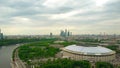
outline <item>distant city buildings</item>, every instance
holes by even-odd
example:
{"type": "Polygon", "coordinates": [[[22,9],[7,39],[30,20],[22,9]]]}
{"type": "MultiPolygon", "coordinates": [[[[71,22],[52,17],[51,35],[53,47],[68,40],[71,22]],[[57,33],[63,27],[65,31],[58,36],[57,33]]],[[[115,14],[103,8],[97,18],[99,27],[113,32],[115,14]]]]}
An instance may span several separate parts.
{"type": "Polygon", "coordinates": [[[3,33],[1,32],[1,28],[0,31],[0,40],[4,39],[3,38],[3,33]]]}
{"type": "Polygon", "coordinates": [[[50,33],[50,37],[53,37],[53,33],[50,33]]]}
{"type": "Polygon", "coordinates": [[[64,37],[68,37],[72,35],[72,32],[71,32],[66,29],[64,30],[66,31],[62,30],[61,29],[60,36],[64,37]]]}

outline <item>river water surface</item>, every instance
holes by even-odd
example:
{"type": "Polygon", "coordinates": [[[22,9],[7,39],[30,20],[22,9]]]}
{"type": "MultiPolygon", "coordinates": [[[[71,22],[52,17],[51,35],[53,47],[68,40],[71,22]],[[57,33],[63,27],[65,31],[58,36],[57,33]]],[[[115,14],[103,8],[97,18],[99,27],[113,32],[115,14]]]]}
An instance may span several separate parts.
{"type": "Polygon", "coordinates": [[[20,45],[10,45],[8,46],[0,46],[0,68],[11,68],[10,61],[11,63],[12,54],[13,50],[20,45]]]}

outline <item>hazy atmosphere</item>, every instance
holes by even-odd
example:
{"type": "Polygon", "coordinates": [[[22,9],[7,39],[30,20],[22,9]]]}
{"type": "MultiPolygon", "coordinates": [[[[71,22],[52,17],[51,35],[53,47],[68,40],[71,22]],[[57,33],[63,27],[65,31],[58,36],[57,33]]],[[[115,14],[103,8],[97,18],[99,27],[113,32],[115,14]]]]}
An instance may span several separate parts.
{"type": "Polygon", "coordinates": [[[74,33],[72,34],[98,34],[101,32],[105,32],[109,34],[120,34],[120,0],[0,0],[0,28],[1,28],[3,33],[7,35],[15,35],[19,34],[24,35],[28,34],[29,35],[34,34],[38,35],[39,34],[48,34],[51,32],[53,32],[55,34],[59,34],[59,31],[62,29],[68,29],[74,33]]]}

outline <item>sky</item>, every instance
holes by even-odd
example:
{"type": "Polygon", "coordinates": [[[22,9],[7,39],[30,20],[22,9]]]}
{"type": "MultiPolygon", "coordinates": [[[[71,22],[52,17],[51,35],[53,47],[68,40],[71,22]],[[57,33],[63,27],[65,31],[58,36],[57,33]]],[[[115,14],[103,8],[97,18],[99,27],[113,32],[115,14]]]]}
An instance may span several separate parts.
{"type": "Polygon", "coordinates": [[[0,0],[0,27],[3,33],[7,35],[39,35],[48,34],[51,32],[54,34],[59,34],[60,32],[60,30],[68,29],[69,30],[75,34],[97,34],[106,32],[104,33],[108,34],[120,34],[120,0],[0,0]]]}

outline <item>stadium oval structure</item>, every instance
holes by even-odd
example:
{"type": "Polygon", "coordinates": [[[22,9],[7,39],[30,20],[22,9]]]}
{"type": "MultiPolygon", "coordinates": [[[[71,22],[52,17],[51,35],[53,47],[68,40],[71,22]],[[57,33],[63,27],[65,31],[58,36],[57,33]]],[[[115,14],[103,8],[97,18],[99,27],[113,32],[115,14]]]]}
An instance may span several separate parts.
{"type": "Polygon", "coordinates": [[[97,61],[111,61],[115,59],[115,54],[116,52],[107,48],[101,46],[91,47],[90,46],[88,47],[75,45],[71,45],[63,48],[62,49],[63,58],[70,58],[76,60],[82,60],[97,61]]]}

